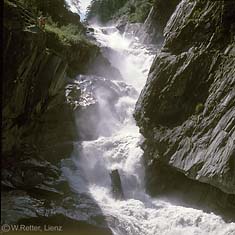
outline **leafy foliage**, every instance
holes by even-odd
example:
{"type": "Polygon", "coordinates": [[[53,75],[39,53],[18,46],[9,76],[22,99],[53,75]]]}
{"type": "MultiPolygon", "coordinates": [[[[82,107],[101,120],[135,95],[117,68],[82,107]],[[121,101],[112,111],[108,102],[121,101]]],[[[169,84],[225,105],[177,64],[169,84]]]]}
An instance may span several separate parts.
{"type": "Polygon", "coordinates": [[[125,5],[121,11],[118,11],[115,17],[116,18],[118,18],[122,16],[124,12],[123,11],[123,10],[127,12],[124,14],[128,16],[128,20],[132,23],[140,22],[140,23],[144,22],[147,17],[150,10],[152,6],[153,5],[152,0],[138,0],[134,1],[130,1],[125,5]]]}
{"type": "Polygon", "coordinates": [[[69,25],[59,27],[57,24],[52,21],[50,23],[46,24],[45,30],[50,33],[55,33],[53,34],[57,35],[57,39],[65,46],[69,46],[75,44],[77,44],[82,41],[87,41],[83,33],[80,29],[80,28],[73,24],[67,24],[69,25]]]}
{"type": "Polygon", "coordinates": [[[98,17],[99,20],[103,23],[104,23],[114,18],[119,18],[123,16],[127,16],[128,20],[131,22],[144,22],[153,4],[153,0],[100,0],[93,0],[88,10],[87,18],[90,19],[94,17],[98,17]]]}
{"type": "MultiPolygon", "coordinates": [[[[71,12],[65,0],[18,0],[22,4],[28,9],[33,12],[38,16],[42,15],[46,17],[46,21],[45,30],[48,34],[46,35],[48,36],[53,34],[56,41],[63,46],[70,46],[77,43],[82,42],[89,43],[84,34],[85,30],[84,26],[80,22],[80,16],[77,14],[71,12]]],[[[75,6],[79,7],[80,0],[72,0],[72,4],[77,5],[75,6]]]]}
{"type": "Polygon", "coordinates": [[[202,103],[198,103],[195,108],[195,114],[198,114],[202,112],[204,108],[204,105],[202,103]]]}
{"type": "Polygon", "coordinates": [[[87,19],[90,19],[94,17],[98,17],[99,20],[103,23],[104,23],[110,20],[115,13],[122,7],[124,6],[127,1],[128,0],[92,0],[90,6],[88,9],[87,19]]]}
{"type": "MultiPolygon", "coordinates": [[[[54,22],[56,22],[60,25],[64,25],[72,23],[76,24],[80,22],[80,16],[77,14],[73,13],[69,11],[69,7],[66,2],[65,0],[17,0],[19,1],[32,11],[33,11],[38,15],[42,14],[43,15],[48,17],[50,16],[54,22]]],[[[73,2],[78,8],[79,6],[79,1],[77,0],[73,0],[73,2]]]]}

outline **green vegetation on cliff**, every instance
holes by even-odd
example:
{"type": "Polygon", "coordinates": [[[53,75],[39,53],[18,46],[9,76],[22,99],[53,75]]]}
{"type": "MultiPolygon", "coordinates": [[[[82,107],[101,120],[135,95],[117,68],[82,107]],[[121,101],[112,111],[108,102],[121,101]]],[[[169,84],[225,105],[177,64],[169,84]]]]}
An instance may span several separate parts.
{"type": "Polygon", "coordinates": [[[91,18],[96,17],[103,23],[104,23],[112,19],[113,15],[122,7],[124,6],[127,1],[128,0],[92,0],[91,3],[91,4],[88,9],[87,18],[88,19],[93,19],[91,18]]]}
{"type": "Polygon", "coordinates": [[[14,2],[17,2],[34,14],[35,16],[40,17],[42,16],[45,17],[45,32],[52,33],[56,34],[56,38],[60,41],[60,43],[66,46],[70,46],[74,44],[82,42],[83,43],[88,43],[84,34],[85,32],[85,28],[80,21],[80,16],[70,11],[68,6],[65,0],[49,0],[45,1],[29,0],[31,1],[23,0],[18,0],[14,2]]]}
{"type": "Polygon", "coordinates": [[[86,64],[90,61],[91,57],[95,56],[99,49],[98,47],[89,41],[85,34],[86,30],[85,26],[80,21],[80,16],[70,11],[68,6],[65,0],[49,0],[45,1],[27,0],[5,0],[6,9],[9,4],[16,8],[19,14],[17,18],[19,17],[20,28],[29,32],[41,34],[47,48],[67,61],[68,64],[67,73],[70,77],[73,77],[80,73],[84,72],[86,64]],[[45,27],[40,27],[39,18],[44,16],[45,20],[45,27]]]}
{"type": "Polygon", "coordinates": [[[81,31],[76,25],[72,24],[71,24],[64,26],[59,27],[55,22],[52,21],[47,23],[45,27],[45,31],[49,33],[53,33],[56,34],[57,38],[63,45],[67,46],[81,42],[85,42],[89,43],[82,32],[81,31]]]}
{"type": "Polygon", "coordinates": [[[149,13],[152,6],[153,6],[153,1],[155,0],[145,0],[147,1],[141,0],[138,0],[134,1],[128,1],[123,8],[120,9],[115,15],[115,19],[119,19],[120,18],[124,15],[128,17],[128,21],[131,23],[143,23],[146,19],[149,13]]]}
{"type": "Polygon", "coordinates": [[[78,24],[82,26],[80,22],[80,17],[78,14],[74,13],[69,10],[69,7],[65,0],[16,0],[16,1],[21,3],[26,7],[38,15],[42,14],[47,17],[50,16],[55,23],[56,21],[59,26],[64,25],[72,23],[73,24],[78,24]]]}
{"type": "Polygon", "coordinates": [[[137,1],[129,0],[93,0],[88,10],[87,17],[88,20],[93,18],[95,17],[96,18],[103,23],[105,23],[113,19],[117,19],[121,17],[126,16],[129,22],[133,23],[138,22],[144,22],[144,21],[147,17],[152,5],[153,5],[153,0],[146,0],[148,1],[140,0],[135,0],[137,1]]]}

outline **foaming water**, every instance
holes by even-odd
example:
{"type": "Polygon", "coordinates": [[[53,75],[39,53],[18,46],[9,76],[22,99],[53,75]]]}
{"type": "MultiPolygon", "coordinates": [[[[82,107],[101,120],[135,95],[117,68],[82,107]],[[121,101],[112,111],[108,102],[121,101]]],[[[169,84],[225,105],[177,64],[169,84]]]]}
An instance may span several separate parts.
{"type": "Polygon", "coordinates": [[[70,166],[64,167],[64,173],[70,183],[71,187],[77,192],[90,194],[97,202],[107,219],[108,224],[115,235],[235,235],[235,223],[226,224],[219,216],[206,213],[200,210],[174,205],[167,201],[152,198],[145,193],[144,184],[144,166],[142,157],[143,152],[139,146],[142,138],[133,118],[134,107],[139,93],[143,87],[147,77],[155,52],[150,49],[140,44],[136,38],[127,38],[119,34],[118,30],[114,27],[102,27],[94,26],[95,30],[94,35],[102,46],[111,49],[111,53],[109,53],[109,60],[115,67],[119,69],[123,77],[124,81],[112,81],[112,78],[104,78],[101,82],[109,85],[97,88],[94,93],[95,97],[98,102],[98,112],[102,114],[100,119],[96,121],[99,132],[99,138],[92,141],[84,141],[76,144],[74,153],[72,157],[73,171],[70,166]],[[110,172],[115,169],[119,169],[125,200],[115,200],[111,192],[111,185],[110,172]],[[116,97],[111,97],[115,90],[116,97]]]}

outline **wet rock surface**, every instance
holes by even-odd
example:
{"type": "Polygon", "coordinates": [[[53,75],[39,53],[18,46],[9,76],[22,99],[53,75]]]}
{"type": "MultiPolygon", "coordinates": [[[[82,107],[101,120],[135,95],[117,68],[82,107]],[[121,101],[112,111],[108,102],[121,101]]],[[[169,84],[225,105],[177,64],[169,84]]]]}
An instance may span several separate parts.
{"type": "Polygon", "coordinates": [[[35,191],[27,192],[23,190],[5,191],[2,192],[1,209],[1,224],[7,224],[31,226],[41,226],[42,230],[46,226],[58,226],[61,230],[56,232],[77,232],[77,234],[112,234],[112,233],[107,227],[105,219],[98,206],[96,206],[93,200],[85,195],[72,194],[70,190],[66,184],[65,180],[61,180],[61,185],[64,184],[64,187],[60,189],[61,195],[53,196],[44,194],[40,191],[34,192],[35,191]]]}
{"type": "MultiPolygon", "coordinates": [[[[153,192],[162,186],[167,185],[169,172],[179,172],[187,178],[202,182],[218,191],[217,196],[227,211],[235,211],[235,173],[234,169],[235,149],[235,125],[234,121],[235,109],[234,97],[235,87],[234,27],[234,21],[232,17],[235,12],[235,4],[231,1],[217,2],[191,1],[184,0],[180,3],[164,29],[165,39],[161,51],[156,57],[151,68],[147,82],[140,96],[136,106],[135,117],[142,133],[146,139],[144,144],[148,189],[153,192]],[[160,177],[158,171],[165,167],[169,170],[163,171],[160,177]],[[225,199],[226,195],[230,198],[230,203],[225,199]]],[[[175,186],[182,190],[180,177],[174,179],[175,186]]]]}

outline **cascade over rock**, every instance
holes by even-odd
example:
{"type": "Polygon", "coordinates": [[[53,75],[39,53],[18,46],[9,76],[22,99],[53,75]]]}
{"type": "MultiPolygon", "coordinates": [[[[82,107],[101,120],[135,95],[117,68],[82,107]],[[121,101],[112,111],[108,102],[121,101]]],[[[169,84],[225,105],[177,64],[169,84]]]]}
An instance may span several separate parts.
{"type": "MultiPolygon", "coordinates": [[[[82,93],[86,90],[90,95],[86,101],[93,103],[95,109],[86,108],[91,109],[90,115],[93,119],[82,117],[82,124],[98,134],[90,141],[83,140],[76,143],[70,162],[63,170],[67,179],[75,192],[92,195],[99,205],[107,219],[107,223],[115,235],[153,235],[188,234],[192,235],[201,234],[225,234],[233,233],[235,224],[224,220],[221,216],[221,212],[212,207],[214,200],[218,195],[218,203],[225,202],[225,213],[229,220],[233,219],[233,210],[228,206],[228,202],[234,200],[227,194],[217,194],[216,188],[207,184],[198,183],[188,179],[184,174],[172,170],[167,165],[159,164],[156,170],[156,163],[146,167],[146,173],[143,162],[148,156],[148,148],[144,149],[144,159],[142,150],[140,146],[143,142],[143,137],[139,134],[139,130],[133,118],[133,113],[136,100],[140,91],[143,86],[156,52],[150,45],[142,45],[132,32],[125,32],[122,36],[114,26],[94,26],[94,35],[101,44],[106,48],[106,54],[113,66],[119,68],[124,80],[117,80],[111,76],[107,79],[100,77],[87,75],[83,76],[78,76],[76,80],[80,84],[82,93]],[[145,190],[145,183],[147,183],[148,191],[152,193],[169,192],[171,197],[150,197],[145,190]],[[188,201],[181,202],[178,196],[188,196],[188,201]],[[192,200],[199,202],[200,208],[194,204],[192,200]],[[124,195],[124,200],[116,200],[124,195]],[[212,211],[220,215],[214,215],[212,211]]],[[[82,110],[77,117],[77,125],[81,124],[82,110]]],[[[198,115],[202,110],[203,105],[198,105],[196,110],[198,115]]],[[[145,140],[143,147],[148,147],[145,140]]],[[[78,211],[82,205],[78,205],[78,211]]]]}
{"type": "MultiPolygon", "coordinates": [[[[171,1],[168,8],[163,0],[156,0],[146,23],[148,32],[142,30],[142,24],[137,23],[126,25],[122,34],[114,25],[108,26],[86,25],[80,22],[80,17],[68,11],[64,0],[58,1],[58,12],[54,10],[54,0],[42,1],[4,0],[5,13],[4,18],[4,37],[3,132],[1,196],[1,223],[10,225],[61,226],[64,233],[73,233],[86,235],[127,235],[212,234],[224,235],[233,234],[235,230],[234,215],[234,78],[234,48],[233,3],[183,0],[171,17],[165,29],[165,40],[163,48],[159,52],[164,27],[179,1],[171,1]],[[44,13],[52,14],[44,29],[37,24],[35,4],[41,6],[44,13]],[[149,73],[149,77],[137,103],[135,115],[143,138],[133,117],[136,101],[149,73]],[[226,215],[227,221],[220,215],[226,215]],[[152,42],[160,42],[157,46],[152,42]]],[[[135,11],[133,19],[143,19],[142,8],[146,14],[153,2],[129,1],[124,0],[127,4],[134,3],[130,12],[135,11]]],[[[111,7],[115,1],[104,0],[111,7]]]]}

